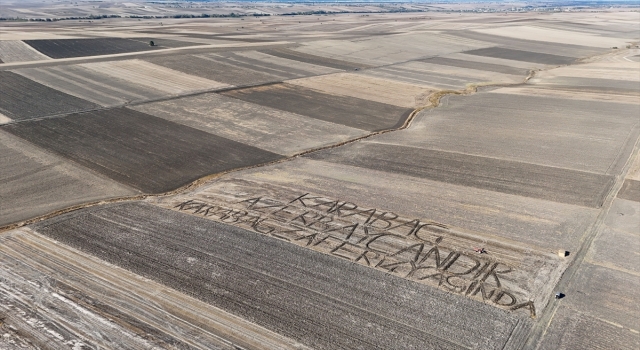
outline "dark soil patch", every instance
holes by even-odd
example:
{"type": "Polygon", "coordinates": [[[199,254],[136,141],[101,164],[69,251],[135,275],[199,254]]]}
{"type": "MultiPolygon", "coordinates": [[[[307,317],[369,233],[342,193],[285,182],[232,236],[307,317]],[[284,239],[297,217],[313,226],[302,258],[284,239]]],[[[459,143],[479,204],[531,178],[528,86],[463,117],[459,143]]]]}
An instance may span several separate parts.
{"type": "Polygon", "coordinates": [[[150,46],[148,41],[139,41],[121,38],[91,38],[89,39],[58,39],[26,40],[23,41],[40,52],[54,59],[61,58],[92,56],[113,54],[153,50],[157,48],[150,46]]]}
{"type": "Polygon", "coordinates": [[[261,52],[271,55],[283,58],[294,60],[311,64],[323,66],[337,69],[350,70],[367,68],[371,68],[372,66],[328,58],[304,53],[284,48],[274,48],[276,49],[261,50],[261,52]]]}
{"type": "Polygon", "coordinates": [[[208,56],[219,62],[238,67],[240,69],[247,69],[269,74],[280,77],[282,80],[306,77],[316,75],[317,73],[308,71],[303,69],[283,64],[276,64],[257,59],[247,57],[233,53],[220,53],[219,56],[208,56]]]}
{"type": "Polygon", "coordinates": [[[221,93],[224,95],[310,117],[368,131],[375,131],[400,127],[413,110],[351,97],[336,96],[319,92],[314,90],[287,84],[276,84],[267,86],[228,91],[221,93]]]}
{"type": "Polygon", "coordinates": [[[424,62],[442,65],[486,71],[501,73],[506,74],[518,75],[522,75],[526,76],[529,72],[525,69],[512,67],[502,65],[478,62],[460,60],[456,59],[439,57],[430,58],[421,60],[419,60],[424,62]]]}
{"type": "Polygon", "coordinates": [[[623,184],[623,186],[616,197],[620,198],[625,199],[633,201],[640,202],[640,181],[628,179],[626,179],[623,184]]]}
{"type": "Polygon", "coordinates": [[[465,186],[571,204],[597,208],[601,205],[604,198],[613,184],[614,180],[613,176],[596,174],[565,169],[463,154],[401,146],[375,143],[359,143],[344,147],[311,154],[307,158],[333,162],[388,172],[396,173],[465,186]]]}
{"type": "Polygon", "coordinates": [[[69,113],[98,108],[101,107],[96,104],[56,90],[9,71],[0,71],[0,112],[15,120],[22,120],[64,113],[69,113]]]}
{"type": "Polygon", "coordinates": [[[576,58],[536,52],[517,50],[499,47],[492,47],[490,48],[486,48],[467,51],[463,52],[463,53],[467,54],[505,59],[535,63],[541,64],[558,65],[562,65],[569,64],[575,61],[576,58]]]}
{"type": "Polygon", "coordinates": [[[218,136],[125,108],[116,108],[33,122],[27,122],[8,125],[3,129],[44,148],[48,149],[107,176],[117,181],[131,186],[144,192],[154,193],[165,192],[179,187],[207,175],[247,166],[276,160],[282,156],[218,136]]]}
{"type": "Polygon", "coordinates": [[[167,56],[150,57],[145,59],[146,61],[179,71],[185,73],[228,84],[238,86],[263,84],[261,83],[280,81],[280,77],[259,71],[237,66],[235,65],[222,63],[216,60],[203,58],[191,55],[173,55],[167,56]]]}

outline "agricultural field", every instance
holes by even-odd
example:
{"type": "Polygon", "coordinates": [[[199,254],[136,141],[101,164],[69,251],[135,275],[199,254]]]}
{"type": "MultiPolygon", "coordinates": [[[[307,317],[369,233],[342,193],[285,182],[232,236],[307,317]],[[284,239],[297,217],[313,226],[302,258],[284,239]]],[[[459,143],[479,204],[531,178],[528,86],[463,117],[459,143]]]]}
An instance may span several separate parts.
{"type": "Polygon", "coordinates": [[[13,135],[4,130],[0,130],[0,160],[2,164],[0,168],[0,178],[3,184],[0,188],[0,225],[5,225],[18,221],[28,219],[53,212],[61,208],[80,204],[105,198],[126,196],[139,193],[130,187],[119,184],[74,163],[67,161],[13,135]]]}
{"type": "Polygon", "coordinates": [[[314,41],[295,49],[303,53],[316,55],[334,59],[338,59],[350,62],[361,62],[373,66],[397,63],[432,56],[442,55],[456,52],[460,52],[492,46],[490,43],[445,34],[433,33],[400,33],[402,34],[374,36],[365,39],[339,40],[322,40],[314,41]]]}
{"type": "Polygon", "coordinates": [[[313,75],[333,73],[339,71],[333,68],[315,65],[270,55],[262,53],[258,51],[241,51],[236,53],[211,54],[203,56],[203,58],[222,64],[232,65],[241,68],[254,70],[276,76],[282,80],[309,76],[313,75]]]}
{"type": "Polygon", "coordinates": [[[70,95],[98,104],[104,107],[122,105],[127,103],[158,99],[168,94],[156,88],[122,79],[115,76],[107,75],[100,71],[79,65],[58,66],[37,68],[23,68],[12,71],[34,81],[70,95]]]}
{"type": "Polygon", "coordinates": [[[7,63],[29,61],[46,60],[51,58],[42,54],[28,45],[21,41],[15,40],[2,40],[0,43],[0,63],[7,63]]]}
{"type": "Polygon", "coordinates": [[[235,65],[231,62],[223,62],[213,57],[202,55],[170,55],[168,56],[153,57],[145,59],[148,62],[182,72],[186,74],[193,75],[231,85],[238,86],[247,86],[257,84],[282,81],[280,76],[267,73],[257,68],[252,69],[235,65]]]}
{"type": "Polygon", "coordinates": [[[153,50],[155,47],[150,46],[148,41],[144,42],[121,38],[93,38],[91,39],[60,39],[24,40],[24,42],[42,54],[55,59],[76,57],[106,55],[149,50],[153,50]]]}
{"type": "Polygon", "coordinates": [[[527,74],[514,75],[510,74],[503,74],[473,69],[467,69],[418,61],[405,63],[366,70],[362,74],[370,76],[399,81],[412,84],[416,84],[430,87],[435,90],[464,90],[467,86],[484,85],[516,84],[523,82],[527,74]]]}
{"type": "Polygon", "coordinates": [[[366,135],[366,131],[297,114],[244,101],[214,93],[209,93],[196,96],[139,105],[131,108],[141,112],[145,113],[242,143],[248,144],[275,153],[285,155],[292,155],[306,150],[330,145],[366,135]]]}
{"type": "Polygon", "coordinates": [[[13,262],[0,268],[0,311],[3,315],[3,347],[32,348],[51,346],[62,348],[69,346],[81,347],[98,346],[109,348],[115,345],[131,348],[165,347],[169,344],[177,347],[235,350],[240,346],[247,348],[267,347],[281,349],[306,349],[303,345],[179,292],[88,255],[61,243],[45,237],[28,228],[0,234],[0,259],[13,262]]]}
{"type": "Polygon", "coordinates": [[[413,146],[404,146],[365,141],[348,147],[322,152],[317,152],[307,156],[311,159],[320,161],[340,164],[427,179],[522,196],[556,201],[590,207],[599,207],[614,181],[611,176],[554,168],[548,168],[535,164],[514,162],[465,154],[426,149],[413,146]]]}
{"type": "Polygon", "coordinates": [[[162,91],[168,94],[177,95],[206,90],[218,89],[229,85],[194,76],[187,75],[180,72],[159,66],[144,61],[136,60],[124,60],[122,61],[87,63],[79,66],[116,79],[127,81],[131,85],[141,85],[147,88],[154,88],[162,91]]]}
{"type": "Polygon", "coordinates": [[[0,96],[0,112],[8,118],[15,120],[24,120],[53,115],[96,109],[98,105],[43,85],[10,71],[0,71],[0,86],[2,89],[0,96]]]}
{"type": "Polygon", "coordinates": [[[415,101],[421,102],[420,96],[429,96],[433,91],[426,86],[406,83],[351,73],[339,73],[334,74],[286,81],[287,83],[325,92],[325,93],[344,96],[349,96],[362,99],[409,108],[420,106],[415,101]]]}
{"type": "Polygon", "coordinates": [[[47,21],[2,21],[0,28],[0,349],[72,348],[245,349],[637,349],[640,345],[637,251],[640,247],[640,73],[637,12],[631,7],[512,12],[501,4],[407,4],[396,14],[399,4],[194,3],[9,2],[0,12],[37,19],[98,13],[114,17],[47,21]],[[335,9],[346,13],[289,13],[335,9]],[[482,5],[502,12],[473,13],[482,5]],[[150,17],[181,13],[188,18],[150,17]]]}
{"type": "Polygon", "coordinates": [[[35,123],[19,123],[8,125],[4,130],[98,172],[110,178],[144,192],[156,193],[169,191],[189,183],[207,175],[278,159],[279,155],[234,141],[126,108],[117,108],[80,114],[71,114],[61,118],[46,119],[35,123]]]}
{"type": "Polygon", "coordinates": [[[363,130],[371,131],[388,129],[401,126],[413,110],[359,98],[332,95],[311,89],[289,84],[277,84],[251,88],[227,91],[220,94],[268,107],[276,108],[303,115],[320,120],[363,130]]]}
{"type": "Polygon", "coordinates": [[[569,64],[575,60],[573,57],[569,57],[536,52],[517,50],[500,47],[493,47],[491,48],[486,48],[467,51],[463,52],[466,54],[505,59],[550,65],[562,65],[569,64]]]}

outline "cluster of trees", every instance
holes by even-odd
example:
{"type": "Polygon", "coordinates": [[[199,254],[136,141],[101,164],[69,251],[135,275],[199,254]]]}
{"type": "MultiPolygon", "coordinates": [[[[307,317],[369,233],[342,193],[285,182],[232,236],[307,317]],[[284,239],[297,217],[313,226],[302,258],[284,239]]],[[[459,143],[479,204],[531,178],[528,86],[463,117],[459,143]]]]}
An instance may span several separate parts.
{"type": "Polygon", "coordinates": [[[342,13],[346,13],[349,11],[333,11],[318,10],[314,11],[294,12],[285,13],[281,14],[284,16],[305,15],[318,15],[333,14],[342,13]]]}
{"type": "Polygon", "coordinates": [[[248,17],[246,16],[255,17],[270,16],[270,14],[259,13],[249,14],[237,14],[233,12],[229,14],[178,14],[174,15],[154,16],[140,16],[136,15],[126,16],[125,17],[133,18],[152,19],[180,18],[217,18],[240,17],[248,17]]]}
{"type": "Polygon", "coordinates": [[[91,15],[89,16],[77,16],[71,17],[49,18],[30,18],[10,17],[4,18],[6,17],[0,17],[0,21],[28,21],[49,22],[65,20],[91,20],[111,18],[121,18],[121,15],[91,15]]]}
{"type": "MultiPolygon", "coordinates": [[[[66,20],[92,20],[112,18],[126,18],[149,19],[187,18],[217,18],[240,17],[254,17],[271,16],[270,14],[262,13],[244,14],[232,13],[228,14],[193,14],[157,15],[132,15],[128,16],[116,15],[97,15],[55,18],[30,18],[8,17],[0,17],[0,21],[33,21],[48,22],[66,20]]],[[[282,16],[309,15],[323,15],[347,13],[380,13],[373,11],[333,11],[318,10],[314,11],[310,11],[283,13],[282,16]]],[[[392,8],[380,12],[423,12],[426,10],[408,9],[402,7],[398,8],[392,8]]]]}
{"type": "Polygon", "coordinates": [[[403,7],[398,8],[391,8],[384,11],[332,11],[318,10],[314,11],[294,12],[284,13],[280,15],[286,16],[305,15],[319,15],[338,14],[349,13],[353,14],[362,13],[372,13],[395,12],[424,12],[427,10],[411,9],[407,9],[403,7]]]}
{"type": "Polygon", "coordinates": [[[260,13],[244,14],[229,13],[231,14],[182,14],[158,16],[150,15],[143,15],[145,16],[136,15],[125,16],[119,15],[100,15],[80,16],[72,17],[50,18],[31,18],[9,17],[0,17],[0,21],[32,21],[47,22],[67,20],[92,20],[112,18],[127,18],[150,19],[184,18],[216,18],[239,17],[255,17],[270,16],[270,14],[260,13]]]}

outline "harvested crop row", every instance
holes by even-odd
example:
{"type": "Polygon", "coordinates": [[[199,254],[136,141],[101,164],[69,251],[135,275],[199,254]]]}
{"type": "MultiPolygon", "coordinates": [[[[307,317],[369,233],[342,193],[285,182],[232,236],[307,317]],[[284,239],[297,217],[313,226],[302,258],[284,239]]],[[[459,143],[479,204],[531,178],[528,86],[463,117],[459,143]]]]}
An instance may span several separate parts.
{"type": "Polygon", "coordinates": [[[279,76],[269,74],[262,71],[238,66],[211,55],[170,55],[145,58],[145,61],[177,71],[234,86],[253,85],[269,82],[275,82],[283,79],[279,76]]]}
{"type": "Polygon", "coordinates": [[[287,81],[288,84],[297,85],[335,95],[342,96],[348,96],[408,108],[421,106],[433,90],[429,89],[427,86],[400,82],[388,79],[383,79],[365,75],[348,73],[333,74],[287,81]]]}
{"type": "Polygon", "coordinates": [[[245,348],[304,350],[299,344],[231,314],[157,283],[133,274],[123,269],[43,236],[27,228],[0,233],[0,305],[5,333],[2,345],[25,336],[32,344],[46,344],[51,347],[66,348],[71,344],[84,347],[101,348],[112,348],[116,342],[118,346],[130,349],[167,348],[236,350],[240,347],[245,348]]]}
{"type": "Polygon", "coordinates": [[[312,159],[343,164],[422,178],[505,193],[595,208],[599,207],[613,184],[613,177],[609,176],[530,164],[462,154],[395,145],[389,145],[372,142],[362,142],[335,149],[318,152],[305,156],[312,159]]]}
{"type": "Polygon", "coordinates": [[[224,95],[250,102],[314,118],[363,130],[374,131],[394,128],[401,126],[413,110],[381,103],[350,97],[335,96],[299,86],[284,84],[274,85],[223,92],[224,95]]]}
{"type": "Polygon", "coordinates": [[[120,105],[125,103],[150,99],[159,98],[167,95],[167,93],[158,89],[135,83],[99,72],[79,65],[61,66],[37,68],[26,68],[13,71],[32,80],[55,89],[104,106],[109,106],[120,105]]]}
{"type": "Polygon", "coordinates": [[[0,199],[0,226],[28,219],[66,207],[96,200],[135,194],[134,190],[98,175],[74,163],[51,154],[23,140],[0,129],[0,184],[0,199]]]}
{"type": "Polygon", "coordinates": [[[277,154],[290,155],[310,149],[342,142],[366,134],[363,130],[349,127],[312,118],[297,114],[244,101],[214,93],[208,93],[201,95],[134,106],[132,109],[195,128],[203,131],[257,147],[277,154]]]}
{"type": "Polygon", "coordinates": [[[127,204],[93,209],[66,215],[33,227],[38,232],[203,301],[316,349],[363,348],[393,349],[399,344],[414,348],[435,348],[462,349],[478,345],[483,348],[502,348],[516,326],[529,326],[528,318],[506,313],[493,307],[352,263],[239,228],[140,203],[127,204]]]}
{"type": "Polygon", "coordinates": [[[154,88],[170,94],[180,94],[189,92],[220,88],[229,85],[195,76],[187,75],[183,73],[147,62],[141,60],[135,59],[133,60],[102,62],[82,64],[79,66],[119,79],[126,80],[132,84],[141,85],[150,88],[154,88]]]}
{"type": "Polygon", "coordinates": [[[8,71],[0,71],[0,112],[11,119],[20,120],[28,119],[64,113],[68,113],[98,108],[100,106],[96,104],[56,90],[28,79],[18,74],[8,71]]]}
{"type": "Polygon", "coordinates": [[[31,61],[46,60],[50,59],[50,58],[34,49],[30,46],[26,44],[22,41],[16,40],[0,40],[0,63],[5,63],[20,62],[31,61]]]}

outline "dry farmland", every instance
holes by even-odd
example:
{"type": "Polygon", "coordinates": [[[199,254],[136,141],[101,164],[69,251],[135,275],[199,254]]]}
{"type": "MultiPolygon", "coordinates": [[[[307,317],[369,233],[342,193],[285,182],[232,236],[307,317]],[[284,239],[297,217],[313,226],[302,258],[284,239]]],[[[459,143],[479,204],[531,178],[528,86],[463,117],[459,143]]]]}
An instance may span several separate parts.
{"type": "Polygon", "coordinates": [[[637,8],[627,4],[614,9],[596,7],[573,11],[512,11],[503,4],[410,3],[401,5],[183,2],[9,2],[0,6],[0,16],[34,19],[0,21],[0,349],[528,349],[636,349],[640,347],[640,268],[637,257],[640,246],[640,31],[637,8]],[[487,5],[498,13],[461,12],[487,5]],[[192,18],[152,18],[182,12],[192,18]],[[45,20],[77,16],[82,19],[45,20]]]}

